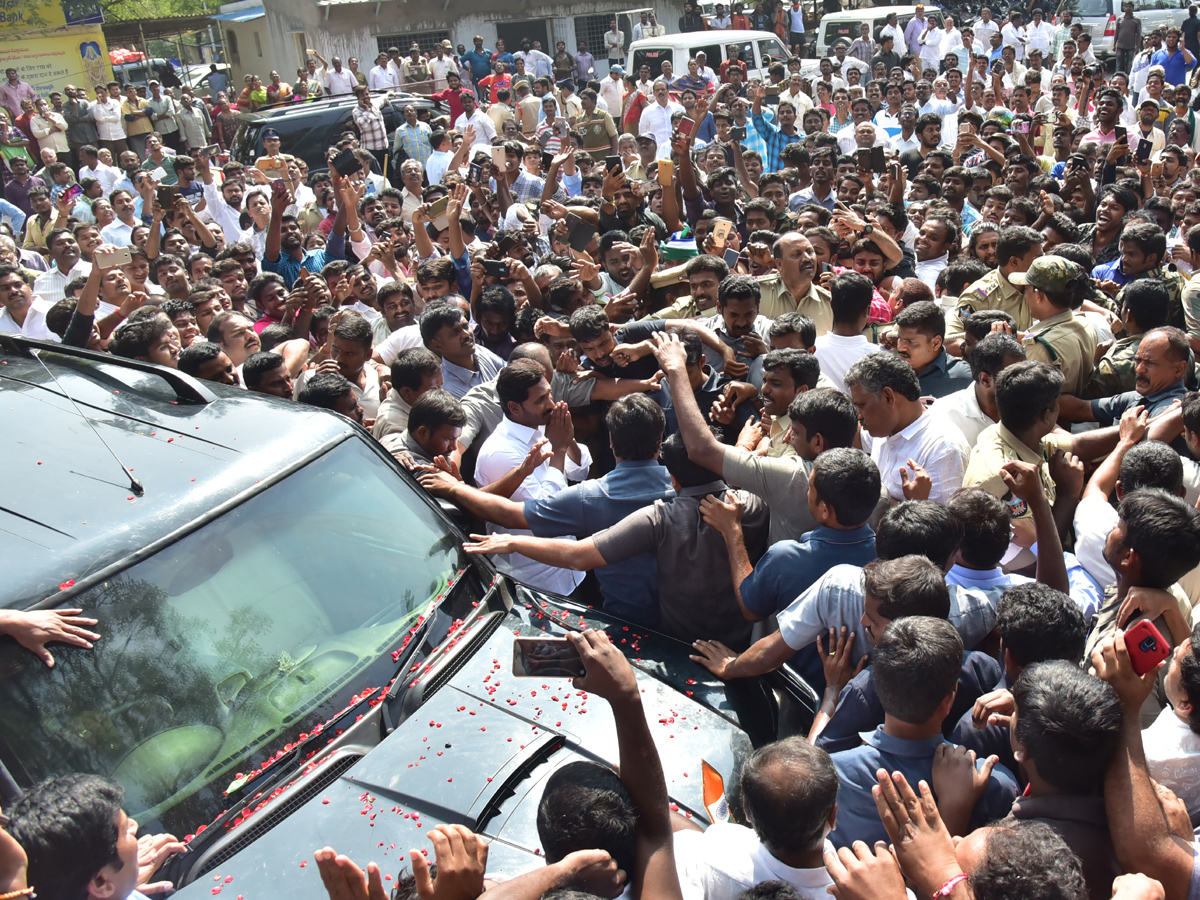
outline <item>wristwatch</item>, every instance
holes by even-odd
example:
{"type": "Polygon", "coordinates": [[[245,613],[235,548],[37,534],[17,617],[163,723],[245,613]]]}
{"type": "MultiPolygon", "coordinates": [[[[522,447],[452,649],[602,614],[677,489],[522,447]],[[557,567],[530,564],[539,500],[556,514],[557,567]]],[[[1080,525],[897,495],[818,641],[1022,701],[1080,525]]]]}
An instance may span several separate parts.
{"type": "Polygon", "coordinates": [[[875,228],[873,224],[867,223],[863,228],[859,234],[864,237],[869,236],[874,232],[875,228]]]}

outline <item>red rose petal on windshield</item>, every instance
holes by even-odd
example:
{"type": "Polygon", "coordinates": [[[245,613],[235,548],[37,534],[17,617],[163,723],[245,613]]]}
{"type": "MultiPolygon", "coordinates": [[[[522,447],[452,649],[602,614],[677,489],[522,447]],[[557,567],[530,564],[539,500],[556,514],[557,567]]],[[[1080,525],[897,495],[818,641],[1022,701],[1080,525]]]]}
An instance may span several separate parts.
{"type": "Polygon", "coordinates": [[[72,579],[62,582],[59,586],[60,590],[65,590],[75,585],[75,581],[72,579]]]}

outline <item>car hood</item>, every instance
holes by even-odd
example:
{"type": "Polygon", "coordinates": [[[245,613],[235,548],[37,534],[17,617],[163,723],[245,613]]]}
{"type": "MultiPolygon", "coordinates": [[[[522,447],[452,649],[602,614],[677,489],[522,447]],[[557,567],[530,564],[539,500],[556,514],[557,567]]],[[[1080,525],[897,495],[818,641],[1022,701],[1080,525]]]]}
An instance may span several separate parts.
{"type": "MultiPolygon", "coordinates": [[[[672,801],[685,813],[707,821],[703,803],[702,759],[730,782],[751,749],[748,737],[729,719],[660,679],[666,675],[711,701],[723,696],[719,685],[686,659],[686,646],[663,636],[632,631],[587,609],[518,588],[518,602],[463,666],[380,744],[332,779],[316,780],[295,797],[281,796],[278,811],[269,806],[260,815],[281,820],[226,861],[201,862],[195,880],[182,891],[189,898],[226,892],[244,900],[283,896],[299,900],[322,900],[326,896],[312,854],[326,844],[361,864],[377,861],[390,885],[407,866],[409,849],[432,851],[427,830],[438,823],[463,823],[490,841],[488,872],[514,875],[542,865],[535,813],[547,777],[560,766],[583,759],[616,766],[619,758],[614,722],[607,702],[574,689],[567,679],[517,678],[511,674],[513,637],[518,634],[545,634],[555,615],[575,626],[604,627],[633,659],[645,710],[662,761],[672,801]]],[[[255,820],[249,816],[238,828],[248,829],[255,820]]]]}

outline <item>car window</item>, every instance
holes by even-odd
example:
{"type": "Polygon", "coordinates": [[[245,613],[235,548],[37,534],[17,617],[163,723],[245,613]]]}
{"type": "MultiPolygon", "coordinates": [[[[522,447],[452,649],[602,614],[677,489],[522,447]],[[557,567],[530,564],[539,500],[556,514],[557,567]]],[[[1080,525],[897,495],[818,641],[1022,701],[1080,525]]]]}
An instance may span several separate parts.
{"type": "Polygon", "coordinates": [[[637,74],[643,65],[649,66],[652,78],[657,78],[661,73],[661,65],[664,60],[671,61],[674,67],[674,62],[671,48],[640,48],[635,51],[632,66],[632,71],[637,74]]]}
{"type": "Polygon", "coordinates": [[[768,65],[768,57],[772,57],[776,59],[787,59],[790,55],[784,46],[775,38],[763,39],[758,41],[758,47],[763,66],[768,65]]]}
{"type": "Polygon", "coordinates": [[[755,66],[753,51],[753,41],[741,41],[724,44],[725,54],[722,56],[720,55],[715,58],[710,54],[708,57],[709,66],[715,69],[724,60],[731,58],[731,48],[736,47],[740,53],[740,59],[751,67],[755,66]]]}
{"type": "Polygon", "coordinates": [[[855,19],[851,20],[841,20],[827,23],[827,29],[825,43],[831,46],[840,39],[844,39],[849,43],[858,37],[860,32],[860,20],[855,19]]]}
{"type": "Polygon", "coordinates": [[[415,490],[362,441],[353,438],[189,535],[68,602],[100,620],[103,637],[92,650],[56,650],[57,665],[51,670],[11,642],[0,643],[0,760],[26,784],[75,771],[110,775],[125,787],[125,807],[149,833],[166,829],[181,836],[214,819],[226,806],[224,793],[231,783],[347,707],[359,692],[375,693],[395,675],[394,656],[419,618],[441,599],[451,579],[467,566],[457,539],[415,490]]]}
{"type": "Polygon", "coordinates": [[[1104,17],[1110,15],[1112,11],[1112,5],[1111,0],[1070,0],[1062,5],[1061,10],[1069,10],[1073,16],[1088,17],[1104,17]]]}

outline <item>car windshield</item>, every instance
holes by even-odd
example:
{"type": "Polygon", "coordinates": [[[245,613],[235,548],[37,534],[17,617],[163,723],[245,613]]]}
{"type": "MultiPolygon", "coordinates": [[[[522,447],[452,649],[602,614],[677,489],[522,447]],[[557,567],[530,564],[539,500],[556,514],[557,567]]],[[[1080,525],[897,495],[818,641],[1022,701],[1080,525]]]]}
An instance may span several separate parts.
{"type": "Polygon", "coordinates": [[[1070,11],[1075,17],[1102,17],[1111,14],[1109,0],[1071,0],[1064,4],[1061,11],[1070,11]]]}
{"type": "Polygon", "coordinates": [[[227,805],[224,793],[231,783],[347,707],[353,697],[373,693],[396,674],[393,656],[416,619],[430,608],[465,563],[458,541],[408,483],[359,440],[351,439],[196,531],[69,602],[100,620],[101,639],[92,651],[56,647],[57,665],[50,670],[9,640],[0,645],[0,759],[24,787],[51,776],[84,771],[112,777],[125,787],[125,808],[149,832],[166,829],[181,836],[214,819],[227,805]]]}

